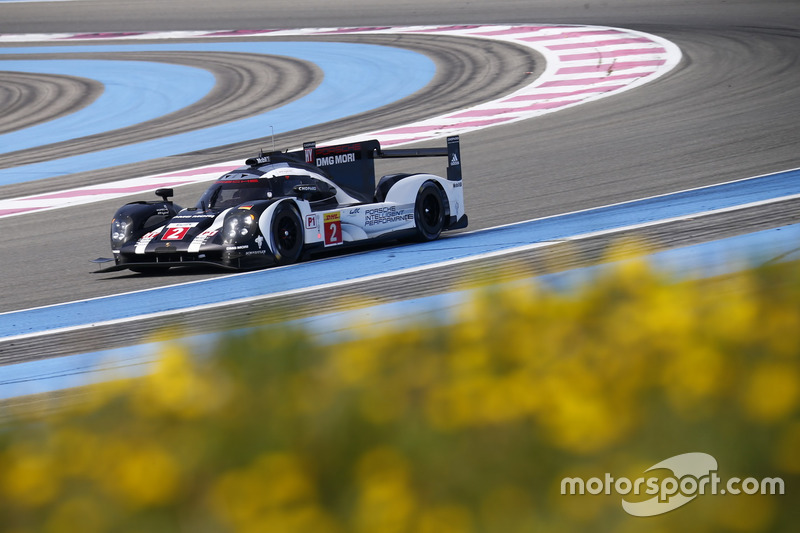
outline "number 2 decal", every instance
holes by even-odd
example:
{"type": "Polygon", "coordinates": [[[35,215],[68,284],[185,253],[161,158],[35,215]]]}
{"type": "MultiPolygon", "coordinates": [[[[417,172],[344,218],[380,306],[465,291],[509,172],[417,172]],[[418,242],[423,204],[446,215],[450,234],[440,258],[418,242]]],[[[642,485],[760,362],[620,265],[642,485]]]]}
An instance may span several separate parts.
{"type": "Polygon", "coordinates": [[[340,212],[335,212],[333,213],[328,213],[324,214],[324,245],[327,246],[338,245],[343,243],[342,237],[340,212]]]}
{"type": "Polygon", "coordinates": [[[182,240],[186,236],[190,229],[196,225],[196,223],[176,223],[168,226],[164,234],[161,238],[161,240],[182,240]]]}

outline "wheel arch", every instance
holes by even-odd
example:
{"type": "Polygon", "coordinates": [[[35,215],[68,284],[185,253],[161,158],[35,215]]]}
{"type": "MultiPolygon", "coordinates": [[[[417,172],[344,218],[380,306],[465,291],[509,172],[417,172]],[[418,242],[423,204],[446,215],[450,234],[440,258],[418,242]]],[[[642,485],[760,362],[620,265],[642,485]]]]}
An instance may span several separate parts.
{"type": "Polygon", "coordinates": [[[385,202],[389,202],[401,204],[404,203],[411,203],[415,200],[417,192],[422,185],[427,181],[434,182],[447,199],[447,195],[445,186],[446,180],[436,175],[424,173],[401,175],[400,179],[394,182],[385,194],[385,202]]]}
{"type": "Polygon", "coordinates": [[[276,245],[273,241],[272,224],[276,212],[280,209],[287,207],[291,209],[295,212],[299,226],[299,237],[303,242],[301,245],[301,252],[304,245],[305,237],[303,222],[303,212],[297,200],[288,196],[271,204],[264,210],[259,219],[259,230],[264,237],[269,250],[278,263],[281,261],[281,253],[276,249],[276,245]]]}

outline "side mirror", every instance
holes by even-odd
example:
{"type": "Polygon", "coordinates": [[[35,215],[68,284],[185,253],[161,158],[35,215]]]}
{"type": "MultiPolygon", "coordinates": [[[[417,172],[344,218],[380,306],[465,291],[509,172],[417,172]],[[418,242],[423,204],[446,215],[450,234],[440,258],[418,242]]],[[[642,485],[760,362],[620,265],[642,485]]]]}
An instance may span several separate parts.
{"type": "Polygon", "coordinates": [[[170,197],[174,196],[174,192],[172,188],[160,188],[155,191],[155,194],[160,197],[161,197],[164,202],[170,202],[169,197],[170,197]]]}

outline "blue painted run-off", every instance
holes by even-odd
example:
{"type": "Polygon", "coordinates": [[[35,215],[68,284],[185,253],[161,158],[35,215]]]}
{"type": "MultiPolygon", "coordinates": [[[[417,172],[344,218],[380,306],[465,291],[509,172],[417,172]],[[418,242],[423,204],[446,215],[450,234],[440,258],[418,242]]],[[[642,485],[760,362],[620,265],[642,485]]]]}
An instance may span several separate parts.
{"type": "Polygon", "coordinates": [[[81,60],[0,61],[0,71],[11,71],[88,78],[102,83],[103,91],[95,101],[79,111],[30,127],[0,135],[0,154],[32,148],[93,135],[138,124],[179,110],[198,101],[213,89],[216,82],[213,74],[203,69],[163,63],[135,61],[81,60]]]}
{"type": "MultiPolygon", "coordinates": [[[[421,54],[403,49],[384,46],[349,43],[317,42],[244,42],[240,43],[203,43],[112,45],[98,46],[0,48],[0,59],[5,54],[118,52],[206,51],[263,54],[286,56],[313,63],[323,71],[323,81],[313,92],[279,108],[254,116],[215,126],[96,152],[0,170],[0,186],[122,165],[240,142],[320,124],[376,109],[406,97],[426,86],[436,73],[433,61],[421,54]]],[[[200,93],[208,91],[208,82],[188,67],[162,64],[160,71],[171,77],[170,85],[200,81],[199,87],[178,89],[169,105],[195,103],[200,93]]],[[[131,106],[124,100],[130,91],[116,90],[109,93],[100,105],[93,105],[75,113],[66,123],[87,123],[86,131],[72,133],[71,138],[98,133],[98,113],[114,105],[131,106]]],[[[18,146],[36,146],[37,135],[52,126],[52,122],[0,136],[0,153],[11,150],[18,146]]],[[[72,66],[77,70],[62,73],[80,77],[106,79],[110,61],[97,61],[98,70],[93,69],[91,60],[63,60],[65,66],[72,66]]],[[[35,72],[39,63],[43,72],[53,71],[55,60],[38,61],[33,59],[0,61],[0,69],[35,72]]],[[[166,110],[163,91],[158,91],[158,96],[152,104],[156,109],[148,109],[149,101],[143,101],[140,116],[151,118],[155,111],[166,110]]],[[[134,68],[134,63],[119,61],[119,69],[134,68]]],[[[54,141],[45,139],[39,145],[54,141]]]]}
{"type": "MultiPolygon", "coordinates": [[[[128,347],[3,366],[0,375],[0,399],[50,392],[125,377],[130,378],[148,374],[153,362],[163,350],[165,343],[151,343],[128,347]]],[[[741,268],[753,267],[771,261],[800,259],[800,224],[787,226],[657,253],[649,257],[649,263],[658,271],[675,274],[681,279],[696,279],[732,273],[741,268]]],[[[353,329],[354,324],[384,325],[389,326],[407,323],[447,323],[455,319],[458,311],[471,296],[472,291],[458,291],[349,311],[323,314],[291,322],[287,325],[301,327],[319,343],[333,343],[350,338],[359,332],[353,329]]],[[[536,282],[561,289],[570,289],[580,284],[589,282],[604,271],[609,265],[599,265],[539,276],[536,282]]],[[[181,343],[200,353],[221,340],[221,334],[212,333],[183,339],[181,343]]],[[[271,327],[287,327],[280,324],[271,327]]]]}
{"type": "Polygon", "coordinates": [[[656,221],[781,197],[800,194],[800,169],[771,175],[636,201],[445,238],[429,243],[401,246],[260,271],[221,277],[204,281],[41,308],[0,314],[0,338],[139,316],[164,311],[177,311],[188,308],[306,288],[319,284],[338,283],[377,274],[382,274],[519,247],[533,243],[562,239],[582,234],[656,221]]]}

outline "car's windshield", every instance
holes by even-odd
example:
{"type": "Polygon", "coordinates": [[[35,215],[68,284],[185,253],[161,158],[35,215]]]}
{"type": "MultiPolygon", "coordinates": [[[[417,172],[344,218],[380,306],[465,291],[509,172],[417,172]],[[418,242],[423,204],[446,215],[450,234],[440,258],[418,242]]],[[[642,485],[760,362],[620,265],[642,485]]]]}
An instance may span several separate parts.
{"type": "Polygon", "coordinates": [[[198,207],[202,209],[225,209],[237,206],[243,203],[270,198],[270,190],[266,180],[252,179],[235,179],[233,180],[219,181],[213,186],[209,188],[201,198],[198,207]]]}

